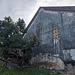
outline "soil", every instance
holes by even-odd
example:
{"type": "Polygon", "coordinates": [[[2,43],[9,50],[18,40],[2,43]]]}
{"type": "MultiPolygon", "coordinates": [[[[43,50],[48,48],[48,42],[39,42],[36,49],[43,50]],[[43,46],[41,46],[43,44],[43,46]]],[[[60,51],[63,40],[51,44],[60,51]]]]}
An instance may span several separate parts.
{"type": "Polygon", "coordinates": [[[62,75],[75,75],[75,69],[71,69],[73,70],[68,70],[68,71],[61,74],[62,75]]]}

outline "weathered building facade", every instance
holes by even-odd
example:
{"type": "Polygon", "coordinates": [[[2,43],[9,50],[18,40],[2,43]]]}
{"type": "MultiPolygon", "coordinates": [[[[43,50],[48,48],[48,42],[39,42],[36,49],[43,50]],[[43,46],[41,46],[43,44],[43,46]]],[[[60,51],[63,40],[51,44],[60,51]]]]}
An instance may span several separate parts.
{"type": "Polygon", "coordinates": [[[75,60],[75,6],[70,6],[68,7],[40,7],[38,11],[37,12],[28,26],[28,29],[27,34],[24,35],[24,38],[34,35],[38,37],[40,42],[40,46],[37,48],[33,48],[33,51],[34,55],[40,53],[50,53],[54,55],[62,57],[62,55],[64,60],[68,59],[67,60],[71,59],[75,60]]]}

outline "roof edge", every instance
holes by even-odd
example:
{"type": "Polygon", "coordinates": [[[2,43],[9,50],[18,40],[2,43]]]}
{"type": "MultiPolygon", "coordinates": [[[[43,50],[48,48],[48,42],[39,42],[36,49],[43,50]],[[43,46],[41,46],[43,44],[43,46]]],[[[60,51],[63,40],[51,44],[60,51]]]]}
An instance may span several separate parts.
{"type": "Polygon", "coordinates": [[[32,23],[35,18],[42,7],[40,7],[37,12],[36,12],[34,16],[30,22],[27,27],[27,31],[28,29],[32,23]]]}
{"type": "MultiPolygon", "coordinates": [[[[41,8],[43,8],[44,10],[46,10],[46,11],[54,11],[54,9],[50,9],[50,10],[48,8],[75,8],[75,6],[48,6],[47,7],[45,6],[45,7],[39,7],[38,11],[36,13],[28,25],[27,27],[27,31],[31,24],[32,24],[32,23],[36,17],[41,8]]],[[[70,12],[66,10],[69,10],[70,9],[60,10],[60,12],[64,11],[64,12],[70,12]]],[[[58,11],[58,10],[55,10],[55,11],[58,11]]],[[[71,9],[72,11],[73,9],[71,9]]],[[[75,9],[74,9],[75,10],[75,9]]]]}

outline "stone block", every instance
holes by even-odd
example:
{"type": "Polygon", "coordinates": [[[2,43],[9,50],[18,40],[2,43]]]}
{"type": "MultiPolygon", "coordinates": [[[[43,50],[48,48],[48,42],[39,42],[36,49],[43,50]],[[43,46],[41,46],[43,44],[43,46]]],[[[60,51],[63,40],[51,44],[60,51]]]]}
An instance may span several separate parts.
{"type": "Polygon", "coordinates": [[[54,56],[50,56],[49,57],[50,53],[42,53],[44,54],[41,53],[39,54],[34,57],[32,57],[32,59],[30,61],[31,65],[36,66],[43,67],[47,69],[51,69],[62,70],[64,69],[64,62],[59,58],[54,56]]]}

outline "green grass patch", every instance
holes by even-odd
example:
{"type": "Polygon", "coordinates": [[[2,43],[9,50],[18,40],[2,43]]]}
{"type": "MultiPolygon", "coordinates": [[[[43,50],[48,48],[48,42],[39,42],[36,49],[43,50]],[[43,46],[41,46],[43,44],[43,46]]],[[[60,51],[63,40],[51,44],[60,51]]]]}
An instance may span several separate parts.
{"type": "Polygon", "coordinates": [[[2,67],[2,63],[0,63],[0,75],[60,75],[60,73],[54,73],[50,71],[44,70],[39,70],[30,68],[26,68],[22,70],[18,69],[12,69],[10,70],[6,68],[2,67]]]}

